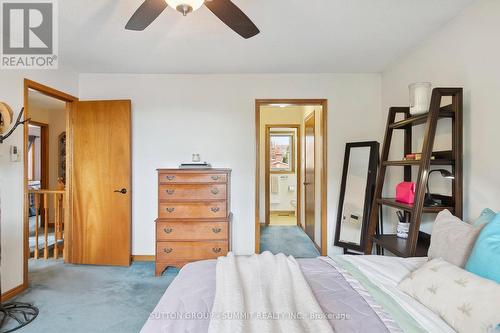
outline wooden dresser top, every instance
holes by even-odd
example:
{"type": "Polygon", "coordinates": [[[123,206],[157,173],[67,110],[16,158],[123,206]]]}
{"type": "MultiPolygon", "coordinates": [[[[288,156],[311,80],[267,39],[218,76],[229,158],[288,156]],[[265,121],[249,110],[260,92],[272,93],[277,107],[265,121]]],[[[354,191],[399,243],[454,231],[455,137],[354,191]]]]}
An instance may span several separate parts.
{"type": "Polygon", "coordinates": [[[196,169],[190,169],[170,168],[166,168],[164,169],[158,169],[156,170],[160,173],[165,172],[188,173],[229,173],[233,170],[226,168],[216,168],[196,169]]]}

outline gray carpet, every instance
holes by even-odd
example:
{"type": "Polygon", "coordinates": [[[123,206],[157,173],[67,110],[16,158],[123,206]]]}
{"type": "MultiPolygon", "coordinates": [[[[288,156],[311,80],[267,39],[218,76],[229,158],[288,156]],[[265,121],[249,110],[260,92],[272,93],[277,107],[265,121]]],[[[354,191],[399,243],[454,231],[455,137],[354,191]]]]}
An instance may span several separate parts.
{"type": "Polygon", "coordinates": [[[103,332],[138,333],[168,286],[177,275],[178,270],[169,268],[163,276],[158,278],[154,276],[154,263],[135,263],[129,268],[119,267],[85,266],[66,265],[60,260],[30,260],[30,288],[14,300],[32,303],[40,309],[40,313],[33,323],[17,332],[69,332],[74,333],[103,332]]]}
{"type": "Polygon", "coordinates": [[[261,238],[260,242],[261,248],[261,252],[268,251],[272,252],[274,254],[283,253],[287,255],[291,255],[297,258],[314,258],[319,256],[320,254],[314,244],[304,231],[299,226],[261,226],[261,238]]]}
{"type": "MultiPolygon", "coordinates": [[[[30,260],[30,288],[14,300],[32,303],[40,309],[39,317],[28,326],[18,331],[26,333],[34,332],[109,333],[138,333],[168,286],[177,275],[178,270],[169,268],[160,279],[154,276],[154,263],[134,263],[130,268],[116,267],[66,265],[60,260],[30,260]]],[[[301,229],[295,226],[271,226],[261,228],[261,250],[288,254],[299,258],[318,257],[319,253],[313,243],[301,229]]]]}

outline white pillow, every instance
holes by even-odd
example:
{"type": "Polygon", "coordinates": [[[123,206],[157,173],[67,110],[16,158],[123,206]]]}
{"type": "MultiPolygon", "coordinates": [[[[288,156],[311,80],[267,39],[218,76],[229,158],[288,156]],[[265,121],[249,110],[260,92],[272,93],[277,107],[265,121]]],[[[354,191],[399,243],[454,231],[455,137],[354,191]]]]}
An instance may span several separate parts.
{"type": "Polygon", "coordinates": [[[490,280],[482,278],[438,258],[427,262],[407,276],[397,287],[417,300],[438,315],[458,332],[468,333],[473,332],[492,332],[500,323],[500,284],[490,280]]]}
{"type": "Polygon", "coordinates": [[[438,214],[434,223],[431,236],[431,241],[428,253],[429,260],[436,258],[442,258],[450,263],[463,268],[468,259],[482,226],[476,228],[469,224],[462,221],[458,218],[452,215],[447,209],[438,214]]]}

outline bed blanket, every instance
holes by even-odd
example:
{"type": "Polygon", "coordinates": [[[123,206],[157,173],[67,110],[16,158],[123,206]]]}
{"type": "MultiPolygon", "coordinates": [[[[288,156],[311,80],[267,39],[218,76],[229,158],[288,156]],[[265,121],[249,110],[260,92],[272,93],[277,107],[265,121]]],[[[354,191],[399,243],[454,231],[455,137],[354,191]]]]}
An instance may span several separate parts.
{"type": "Polygon", "coordinates": [[[299,333],[305,332],[326,333],[332,333],[333,331],[302,273],[299,265],[292,255],[288,257],[282,254],[274,255],[268,251],[262,254],[249,256],[234,256],[231,252],[225,257],[218,257],[216,269],[216,291],[211,320],[208,333],[271,333],[276,332],[299,333]]]}

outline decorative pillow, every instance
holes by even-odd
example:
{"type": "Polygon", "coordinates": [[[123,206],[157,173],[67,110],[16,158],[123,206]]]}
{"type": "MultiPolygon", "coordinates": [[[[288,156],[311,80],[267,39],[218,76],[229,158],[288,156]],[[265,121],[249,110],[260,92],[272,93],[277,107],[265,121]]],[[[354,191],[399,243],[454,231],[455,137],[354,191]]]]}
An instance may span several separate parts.
{"type": "Polygon", "coordinates": [[[500,283],[500,214],[497,215],[494,220],[486,225],[484,227],[480,233],[465,267],[468,271],[488,279],[490,279],[500,283]]]}
{"type": "Polygon", "coordinates": [[[475,332],[492,332],[500,323],[499,301],[500,297],[500,284],[482,278],[449,263],[439,258],[426,263],[403,279],[398,286],[401,290],[408,294],[433,311],[457,331],[466,333],[475,332]]]}
{"type": "Polygon", "coordinates": [[[494,211],[488,208],[485,208],[480,215],[472,224],[476,227],[483,225],[485,225],[492,221],[495,218],[496,214],[494,211]]]}
{"type": "Polygon", "coordinates": [[[438,214],[433,226],[431,237],[431,241],[428,253],[429,260],[436,258],[442,258],[450,263],[463,268],[470,254],[481,228],[482,227],[475,228],[471,225],[462,221],[458,218],[452,215],[447,209],[438,214]]]}

